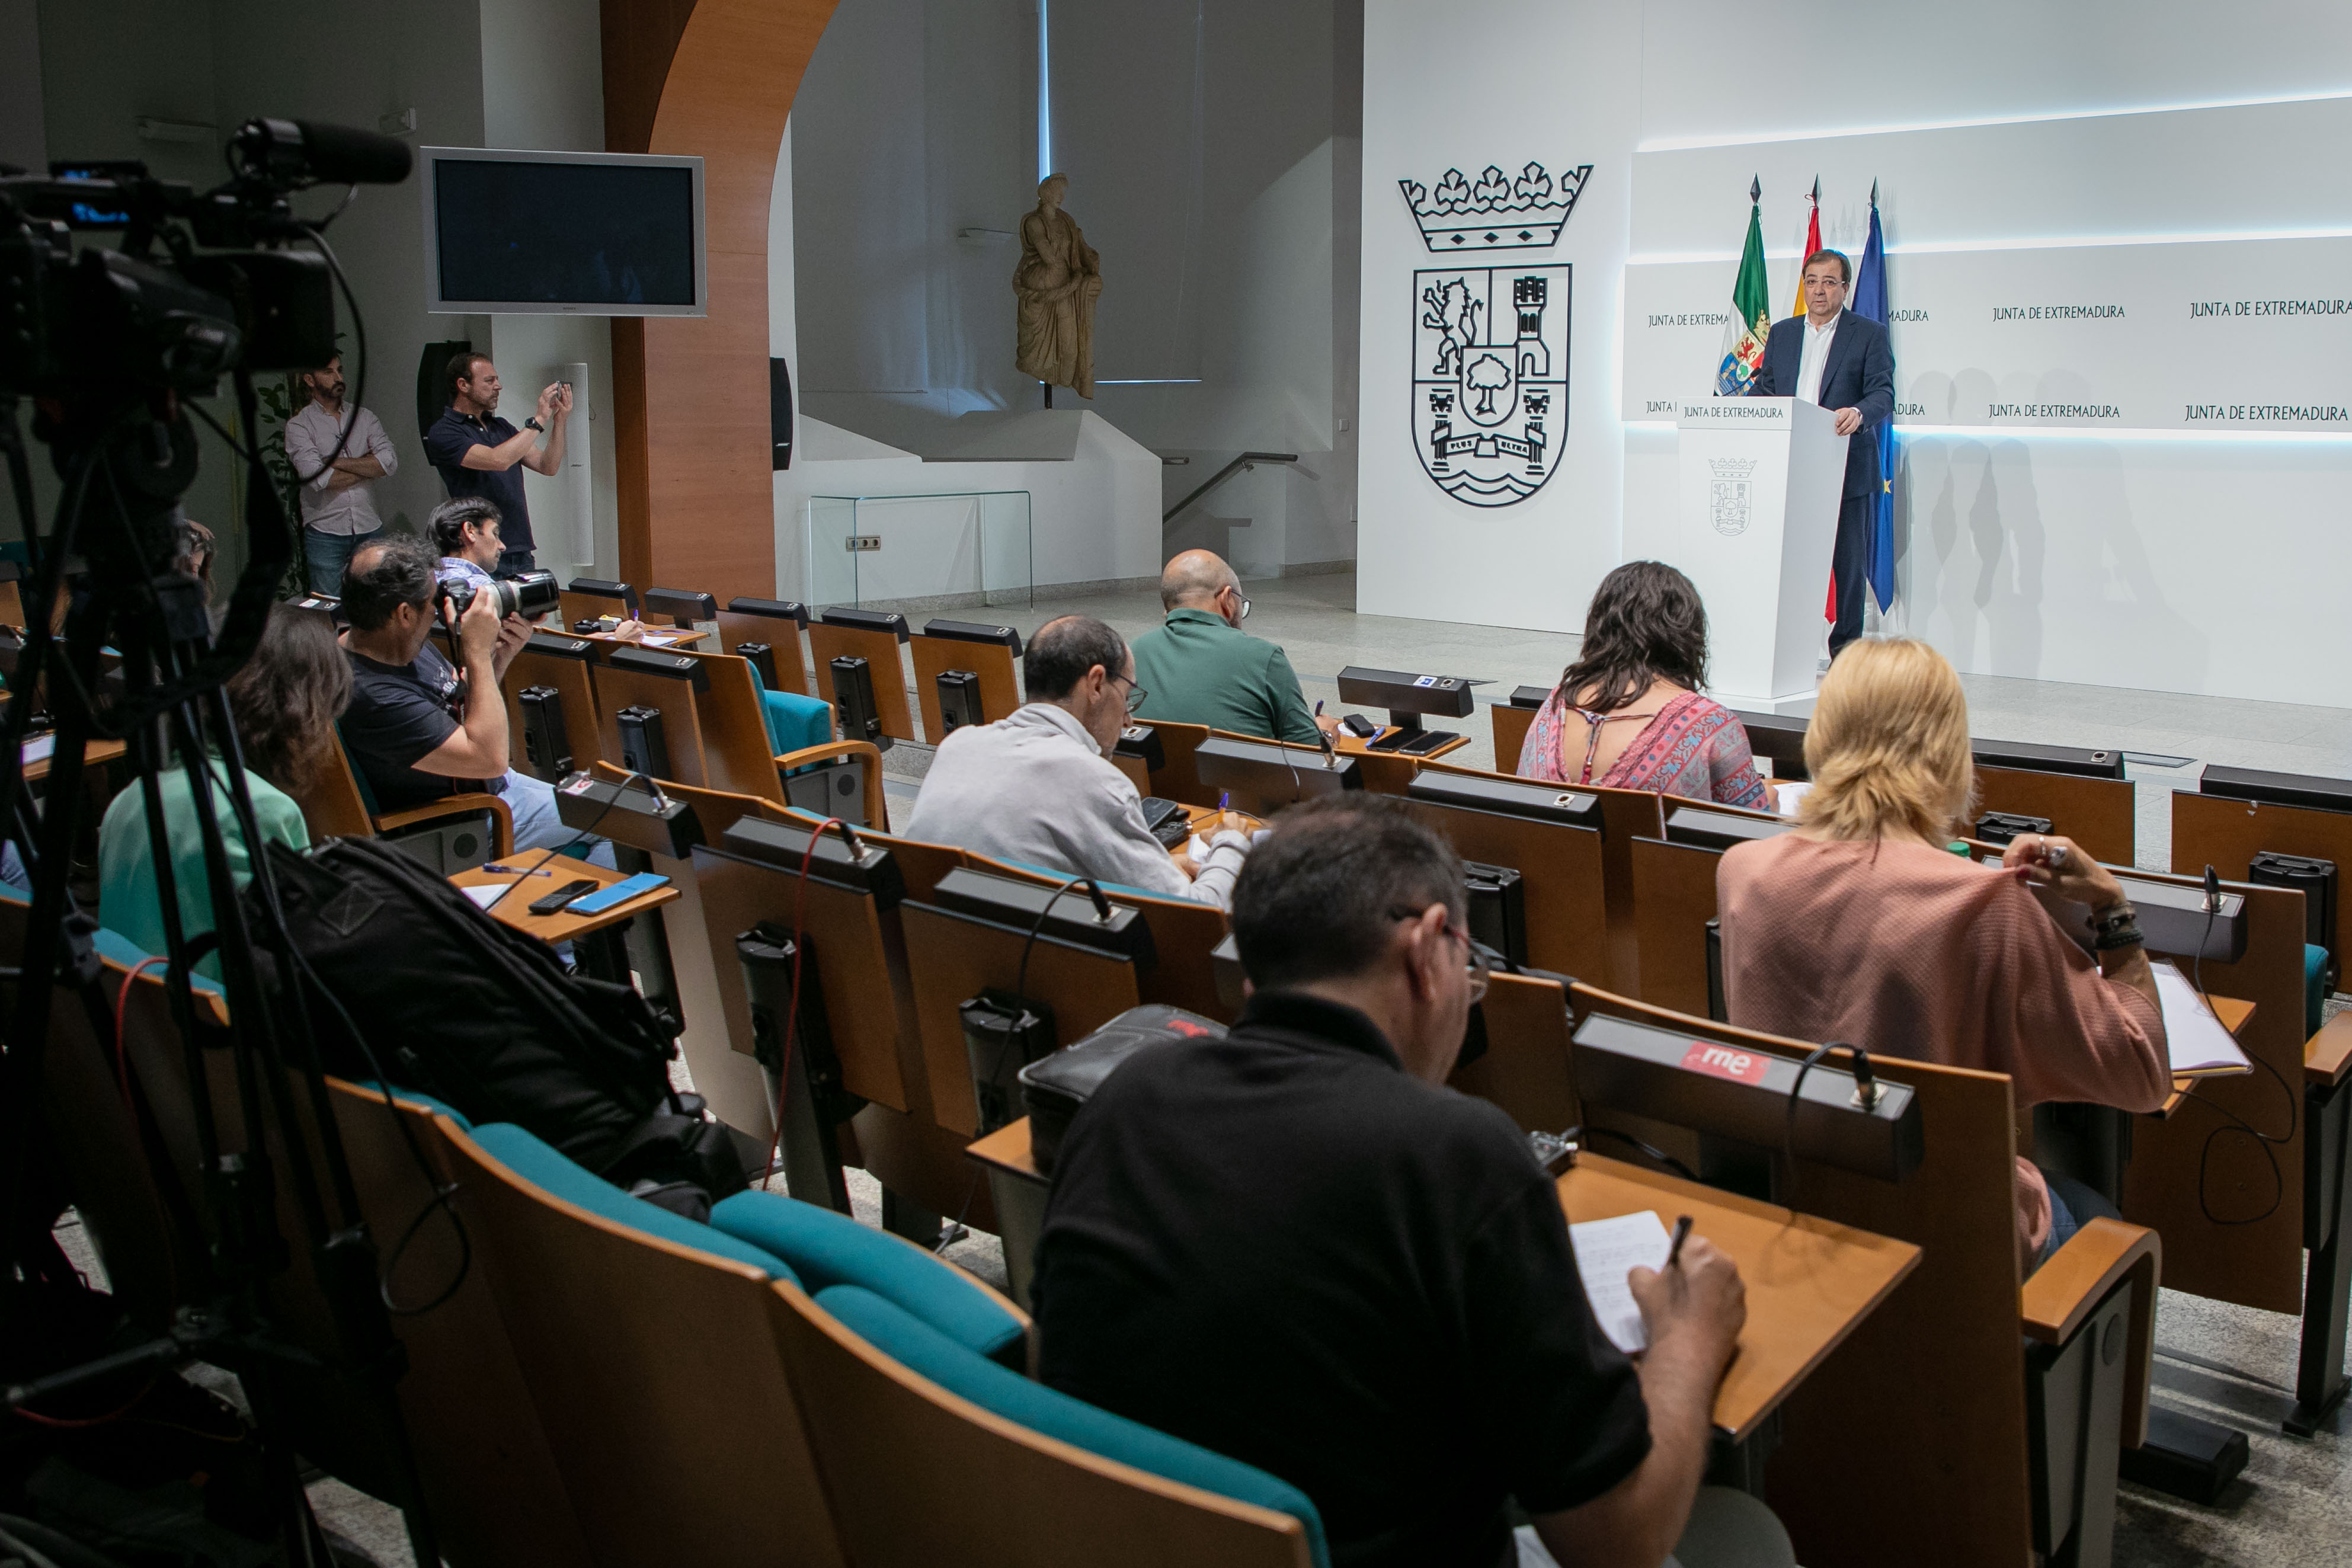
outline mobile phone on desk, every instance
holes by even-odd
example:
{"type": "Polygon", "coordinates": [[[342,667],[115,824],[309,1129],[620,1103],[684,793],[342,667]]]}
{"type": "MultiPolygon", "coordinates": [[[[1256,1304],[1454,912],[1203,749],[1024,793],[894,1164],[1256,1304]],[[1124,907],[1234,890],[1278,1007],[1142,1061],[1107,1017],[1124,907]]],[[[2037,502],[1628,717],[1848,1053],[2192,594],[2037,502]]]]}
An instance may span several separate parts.
{"type": "Polygon", "coordinates": [[[571,912],[581,914],[597,913],[667,884],[670,879],[663,875],[648,872],[635,875],[577,900],[571,904],[571,912]]]}
{"type": "Polygon", "coordinates": [[[557,914],[584,895],[594,892],[601,884],[592,879],[581,879],[566,883],[529,904],[529,912],[539,917],[557,914]]]}

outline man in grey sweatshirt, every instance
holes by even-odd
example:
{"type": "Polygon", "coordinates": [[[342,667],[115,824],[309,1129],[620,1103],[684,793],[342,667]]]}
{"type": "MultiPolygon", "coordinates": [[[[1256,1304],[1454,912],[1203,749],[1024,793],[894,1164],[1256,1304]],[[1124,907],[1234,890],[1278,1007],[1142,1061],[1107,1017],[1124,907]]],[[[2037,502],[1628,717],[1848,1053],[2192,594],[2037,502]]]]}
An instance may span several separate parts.
{"type": "Polygon", "coordinates": [[[1028,702],[1009,718],[988,725],[960,728],[942,740],[905,831],[913,839],[948,845],[1070,876],[1083,876],[1164,897],[1190,899],[1224,908],[1251,843],[1244,832],[1224,826],[1211,839],[1202,862],[1189,875],[1148,831],[1135,785],[1108,759],[1132,708],[1141,698],[1129,649],[1115,629],[1092,617],[1071,616],[1051,621],[1032,636],[1023,663],[1028,702]]]}

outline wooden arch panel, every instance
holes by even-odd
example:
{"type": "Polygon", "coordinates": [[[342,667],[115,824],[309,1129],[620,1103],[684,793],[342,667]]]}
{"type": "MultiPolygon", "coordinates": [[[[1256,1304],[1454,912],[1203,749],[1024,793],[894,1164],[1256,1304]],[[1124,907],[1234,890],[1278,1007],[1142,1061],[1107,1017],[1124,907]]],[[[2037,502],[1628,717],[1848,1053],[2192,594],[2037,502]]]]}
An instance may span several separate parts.
{"type": "Polygon", "coordinates": [[[709,306],[706,318],[614,319],[612,331],[622,577],[634,583],[691,583],[720,596],[772,595],[775,582],[769,401],[768,225],[776,156],[797,88],[835,0],[604,0],[601,12],[608,150],[701,156],[704,161],[709,306]]]}

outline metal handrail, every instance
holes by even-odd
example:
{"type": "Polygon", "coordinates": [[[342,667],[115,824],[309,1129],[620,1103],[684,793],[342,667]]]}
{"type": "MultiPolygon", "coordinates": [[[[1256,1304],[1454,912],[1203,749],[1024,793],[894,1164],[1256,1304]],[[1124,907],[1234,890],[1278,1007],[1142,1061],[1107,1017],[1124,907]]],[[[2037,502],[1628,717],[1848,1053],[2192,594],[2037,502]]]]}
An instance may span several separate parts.
{"type": "Polygon", "coordinates": [[[1237,472],[1254,468],[1259,463],[1291,464],[1298,462],[1298,455],[1250,451],[1243,453],[1226,465],[1215,475],[1163,513],[1163,523],[1170,521],[1206,494],[1237,472]]]}

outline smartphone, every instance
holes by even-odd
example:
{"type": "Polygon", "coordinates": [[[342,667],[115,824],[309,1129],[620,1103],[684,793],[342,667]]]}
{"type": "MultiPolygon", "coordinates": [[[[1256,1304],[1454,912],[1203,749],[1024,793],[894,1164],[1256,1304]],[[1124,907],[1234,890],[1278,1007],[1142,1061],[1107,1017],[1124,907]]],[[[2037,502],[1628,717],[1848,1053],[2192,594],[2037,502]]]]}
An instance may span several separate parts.
{"type": "Polygon", "coordinates": [[[532,915],[548,916],[560,912],[574,900],[597,889],[600,885],[596,880],[582,879],[571,881],[529,904],[529,910],[532,915]]]}
{"type": "Polygon", "coordinates": [[[600,891],[579,899],[572,907],[572,913],[585,914],[600,912],[667,883],[670,879],[661,874],[648,872],[633,875],[620,882],[608,885],[600,891]]]}

